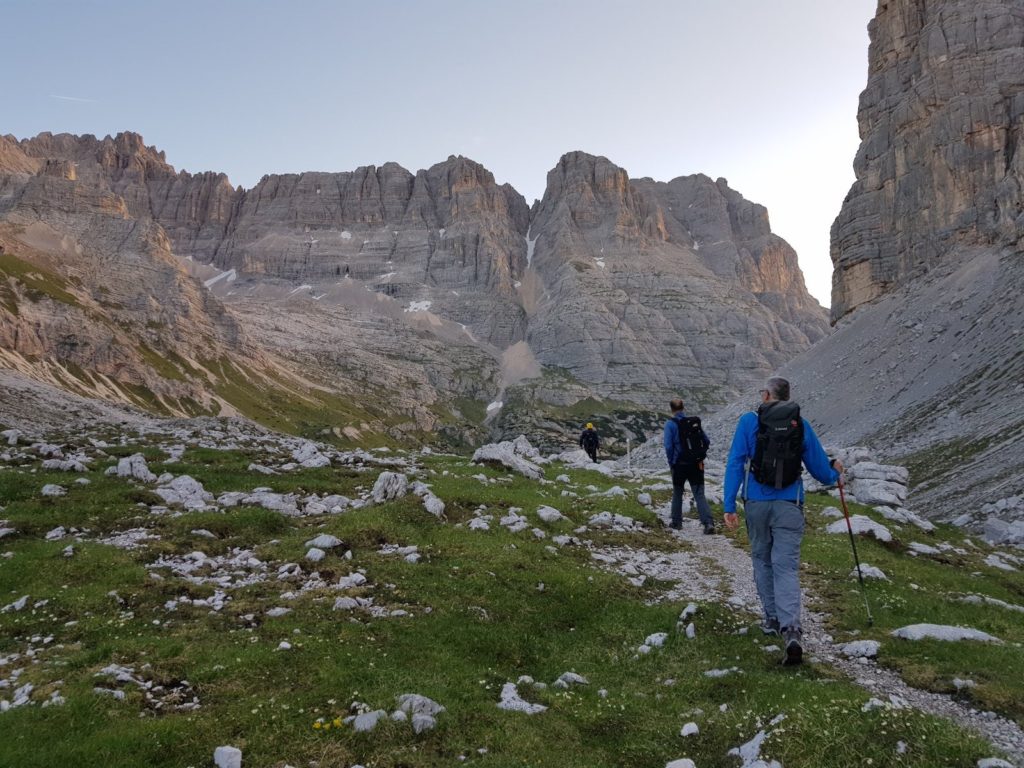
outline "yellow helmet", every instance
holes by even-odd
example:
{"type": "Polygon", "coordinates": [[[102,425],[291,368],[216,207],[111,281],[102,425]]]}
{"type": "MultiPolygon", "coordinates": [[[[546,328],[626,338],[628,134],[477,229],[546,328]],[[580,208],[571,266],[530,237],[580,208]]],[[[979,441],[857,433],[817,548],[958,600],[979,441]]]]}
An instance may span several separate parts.
{"type": "Polygon", "coordinates": [[[588,422],[586,425],[586,429],[593,429],[593,424],[588,422]]]}

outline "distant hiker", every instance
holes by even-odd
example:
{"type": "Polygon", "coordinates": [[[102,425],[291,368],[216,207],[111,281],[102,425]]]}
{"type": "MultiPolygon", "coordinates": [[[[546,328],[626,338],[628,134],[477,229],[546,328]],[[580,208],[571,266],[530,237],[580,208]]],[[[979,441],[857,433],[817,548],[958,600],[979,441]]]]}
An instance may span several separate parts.
{"type": "Polygon", "coordinates": [[[831,485],[841,482],[842,464],[838,459],[830,461],[809,423],[801,417],[799,406],[790,401],[790,384],[785,378],[772,377],[759,392],[761,403],[756,413],[748,412],[739,419],[727,463],[724,487],[725,525],[732,530],[738,527],[736,496],[742,485],[746,528],[750,542],[754,578],[764,614],[761,629],[766,634],[782,634],[785,647],[783,664],[799,664],[802,659],[801,596],[799,582],[800,548],[804,527],[803,507],[804,493],[801,475],[803,465],[820,482],[831,485]]]}
{"type": "Polygon", "coordinates": [[[685,414],[683,400],[674,398],[670,403],[672,416],[665,424],[663,442],[667,460],[671,469],[673,486],[670,527],[679,530],[682,526],[682,501],[685,485],[688,481],[705,535],[713,534],[715,530],[711,511],[704,494],[704,462],[710,442],[701,425],[699,417],[690,417],[685,414]]]}
{"type": "Polygon", "coordinates": [[[579,445],[584,449],[593,462],[597,463],[597,453],[600,443],[600,438],[592,423],[587,423],[585,428],[581,434],[579,441],[579,445]]]}

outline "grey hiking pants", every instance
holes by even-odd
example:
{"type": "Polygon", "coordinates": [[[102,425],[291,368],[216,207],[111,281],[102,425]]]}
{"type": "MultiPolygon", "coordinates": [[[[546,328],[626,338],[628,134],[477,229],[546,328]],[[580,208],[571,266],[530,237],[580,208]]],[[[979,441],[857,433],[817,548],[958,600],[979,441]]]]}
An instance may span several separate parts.
{"type": "Polygon", "coordinates": [[[800,548],[804,527],[804,518],[801,506],[792,501],[775,500],[771,501],[746,501],[745,506],[745,522],[751,547],[754,579],[766,619],[777,618],[781,627],[801,628],[801,595],[799,581],[800,548]]]}

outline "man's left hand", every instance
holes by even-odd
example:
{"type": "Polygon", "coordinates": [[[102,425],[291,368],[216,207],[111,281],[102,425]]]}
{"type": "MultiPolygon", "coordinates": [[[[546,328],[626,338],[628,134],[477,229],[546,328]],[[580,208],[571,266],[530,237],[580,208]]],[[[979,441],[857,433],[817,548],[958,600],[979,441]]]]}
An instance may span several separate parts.
{"type": "Polygon", "coordinates": [[[738,515],[735,513],[725,513],[724,518],[724,522],[727,529],[731,530],[736,530],[738,527],[738,515]]]}

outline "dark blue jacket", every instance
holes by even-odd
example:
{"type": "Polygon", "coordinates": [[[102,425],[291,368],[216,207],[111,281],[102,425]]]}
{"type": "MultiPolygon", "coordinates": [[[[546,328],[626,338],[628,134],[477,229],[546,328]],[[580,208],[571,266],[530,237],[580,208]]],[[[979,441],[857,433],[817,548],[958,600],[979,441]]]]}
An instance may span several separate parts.
{"type": "MultiPolygon", "coordinates": [[[[754,457],[758,427],[758,413],[748,412],[739,419],[727,462],[724,486],[724,513],[736,513],[736,497],[741,485],[745,486],[744,499],[752,501],[783,500],[802,502],[804,495],[802,478],[781,489],[760,484],[749,471],[748,462],[754,457]]],[[[803,418],[803,464],[815,479],[824,484],[836,484],[840,474],[830,466],[830,461],[819,440],[807,420],[803,418]]]]}
{"type": "MultiPolygon", "coordinates": [[[[681,411],[675,414],[666,423],[664,429],[663,443],[666,456],[669,466],[673,466],[678,462],[681,452],[679,434],[679,421],[686,418],[686,413],[681,411]]],[[[701,433],[705,447],[710,446],[710,441],[702,428],[701,433]]]]}

